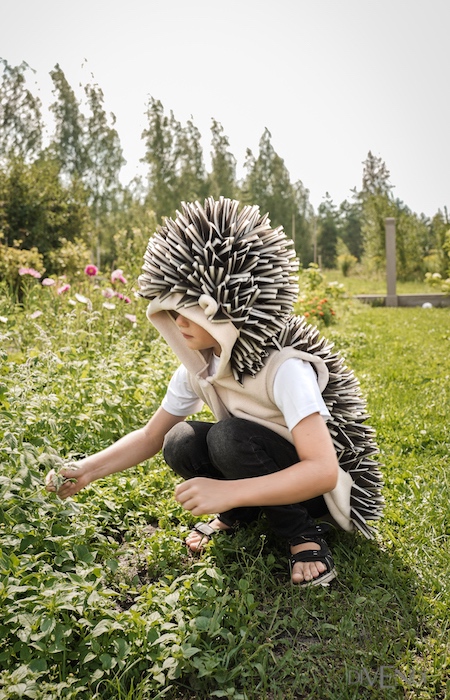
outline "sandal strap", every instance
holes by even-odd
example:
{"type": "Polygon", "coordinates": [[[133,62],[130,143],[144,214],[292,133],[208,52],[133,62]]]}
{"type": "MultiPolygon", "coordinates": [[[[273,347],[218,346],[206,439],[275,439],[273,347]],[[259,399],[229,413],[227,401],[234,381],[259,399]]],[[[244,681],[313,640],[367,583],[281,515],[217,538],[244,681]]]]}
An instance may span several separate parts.
{"type": "Polygon", "coordinates": [[[213,528],[208,524],[206,523],[200,522],[195,525],[194,524],[193,530],[194,530],[207,537],[210,538],[214,535],[221,531],[218,530],[213,528]]]}
{"type": "Polygon", "coordinates": [[[322,536],[330,530],[331,526],[325,523],[321,523],[319,524],[313,525],[304,530],[302,533],[289,540],[289,545],[294,546],[300,544],[305,544],[310,542],[314,542],[323,546],[324,543],[327,548],[327,546],[322,536]]]}
{"type": "Polygon", "coordinates": [[[216,529],[211,527],[209,523],[202,522],[198,522],[193,526],[192,530],[198,532],[205,537],[210,538],[216,535],[223,534],[234,534],[237,528],[233,527],[229,527],[228,529],[216,529]]]}
{"type": "Polygon", "coordinates": [[[295,554],[290,555],[290,560],[291,566],[299,562],[303,562],[322,561],[327,568],[327,572],[331,571],[334,567],[334,561],[330,550],[326,542],[321,535],[329,531],[331,526],[325,524],[317,524],[305,530],[298,536],[289,542],[290,546],[294,546],[300,544],[305,544],[313,542],[319,545],[321,549],[312,549],[300,551],[295,554]]]}
{"type": "Polygon", "coordinates": [[[318,550],[309,550],[301,551],[297,553],[290,556],[290,562],[292,567],[299,562],[305,562],[320,561],[324,563],[327,568],[327,571],[331,571],[334,567],[334,562],[333,558],[329,549],[325,550],[324,549],[318,550]]]}

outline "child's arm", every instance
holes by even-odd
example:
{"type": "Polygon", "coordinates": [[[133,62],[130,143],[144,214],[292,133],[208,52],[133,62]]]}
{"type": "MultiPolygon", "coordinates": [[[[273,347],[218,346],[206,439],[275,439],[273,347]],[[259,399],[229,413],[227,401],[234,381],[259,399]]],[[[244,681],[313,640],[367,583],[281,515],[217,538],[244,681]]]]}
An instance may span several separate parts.
{"type": "Polygon", "coordinates": [[[338,473],[338,463],[334,447],[325,422],[319,414],[315,413],[303,419],[293,428],[292,433],[300,461],[287,468],[268,475],[238,480],[220,481],[198,477],[185,482],[176,487],[176,498],[184,507],[195,515],[218,513],[242,506],[259,506],[282,505],[305,501],[332,490],[336,485],[338,473]]]}
{"type": "MultiPolygon", "coordinates": [[[[153,456],[161,449],[165,434],[177,423],[183,421],[185,417],[175,416],[159,407],[145,427],[134,431],[123,437],[115,443],[102,451],[78,461],[75,468],[66,467],[61,470],[63,476],[72,481],[65,481],[58,491],[58,496],[63,499],[72,496],[93,481],[137,465],[153,456]]],[[[46,488],[50,491],[55,491],[52,481],[53,470],[46,476],[46,488]]]]}

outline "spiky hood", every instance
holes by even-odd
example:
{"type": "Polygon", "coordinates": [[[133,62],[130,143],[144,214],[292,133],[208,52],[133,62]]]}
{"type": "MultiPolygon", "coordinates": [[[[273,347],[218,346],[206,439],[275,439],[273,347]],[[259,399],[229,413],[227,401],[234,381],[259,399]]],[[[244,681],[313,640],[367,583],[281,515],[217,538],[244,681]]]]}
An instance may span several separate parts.
{"type": "Polygon", "coordinates": [[[231,353],[231,367],[236,378],[241,379],[244,374],[254,375],[262,366],[269,350],[280,347],[278,338],[283,331],[298,295],[297,274],[298,266],[292,242],[286,236],[282,227],[272,228],[267,214],[262,217],[258,206],[245,206],[239,211],[239,202],[222,197],[217,201],[209,197],[202,207],[200,203],[184,203],[174,219],[168,218],[150,240],[144,258],[143,272],[139,278],[141,296],[150,300],[158,298],[161,303],[171,295],[178,295],[177,309],[198,306],[201,298],[211,298],[216,302],[205,309],[208,321],[215,323],[231,322],[239,332],[231,353]]]}

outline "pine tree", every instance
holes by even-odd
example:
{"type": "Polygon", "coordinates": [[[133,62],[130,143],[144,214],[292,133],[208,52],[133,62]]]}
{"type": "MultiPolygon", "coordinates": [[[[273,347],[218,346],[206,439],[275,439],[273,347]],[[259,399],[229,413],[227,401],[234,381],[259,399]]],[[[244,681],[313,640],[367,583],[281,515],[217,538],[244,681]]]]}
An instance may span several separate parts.
{"type": "Polygon", "coordinates": [[[322,266],[326,268],[331,268],[335,267],[336,261],[337,248],[339,228],[339,213],[328,192],[327,192],[323,202],[319,205],[318,212],[318,247],[322,262],[322,266]]]}
{"type": "Polygon", "coordinates": [[[339,208],[340,222],[340,236],[349,253],[354,256],[357,260],[361,260],[363,253],[362,224],[362,211],[361,202],[356,198],[351,202],[346,200],[342,202],[339,208]]]}

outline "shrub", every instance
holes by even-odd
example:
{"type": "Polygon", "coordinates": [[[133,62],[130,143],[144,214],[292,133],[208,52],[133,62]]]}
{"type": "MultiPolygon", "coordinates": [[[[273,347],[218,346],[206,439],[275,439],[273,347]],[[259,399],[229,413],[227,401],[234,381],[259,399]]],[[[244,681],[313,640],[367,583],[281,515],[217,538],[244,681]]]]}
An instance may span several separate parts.
{"type": "Polygon", "coordinates": [[[443,250],[446,256],[446,260],[444,264],[444,268],[447,267],[446,271],[447,277],[445,278],[438,272],[427,272],[425,275],[425,282],[435,289],[439,289],[444,294],[450,295],[450,229],[445,236],[445,242],[443,245],[443,250]]]}
{"type": "Polygon", "coordinates": [[[320,269],[316,264],[310,264],[309,267],[301,270],[299,282],[300,290],[300,296],[294,308],[295,313],[302,315],[316,325],[323,325],[327,326],[334,322],[336,314],[333,303],[344,295],[345,291],[343,284],[332,282],[327,282],[320,269]]]}
{"type": "Polygon", "coordinates": [[[37,249],[33,247],[29,250],[25,250],[20,248],[21,241],[15,241],[13,246],[8,246],[1,242],[2,235],[0,232],[0,281],[5,281],[13,294],[17,294],[23,287],[25,278],[18,273],[21,268],[31,268],[43,271],[43,258],[37,249]]]}
{"type": "Polygon", "coordinates": [[[336,314],[330,302],[327,298],[321,298],[316,296],[307,300],[300,299],[299,303],[303,308],[303,315],[307,320],[312,322],[316,325],[322,321],[326,327],[332,323],[336,314]]]}
{"type": "Polygon", "coordinates": [[[50,251],[48,255],[49,265],[51,272],[59,275],[64,274],[70,276],[76,275],[80,268],[84,268],[91,262],[91,253],[84,241],[80,239],[76,239],[72,242],[62,237],[61,242],[61,247],[50,251]]]}
{"type": "Polygon", "coordinates": [[[357,258],[349,253],[345,253],[337,257],[337,261],[340,269],[344,277],[348,276],[351,270],[357,262],[357,258]]]}

